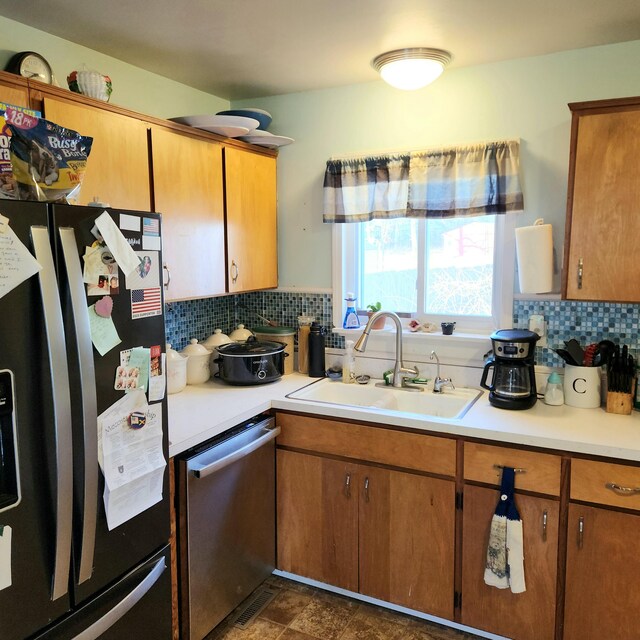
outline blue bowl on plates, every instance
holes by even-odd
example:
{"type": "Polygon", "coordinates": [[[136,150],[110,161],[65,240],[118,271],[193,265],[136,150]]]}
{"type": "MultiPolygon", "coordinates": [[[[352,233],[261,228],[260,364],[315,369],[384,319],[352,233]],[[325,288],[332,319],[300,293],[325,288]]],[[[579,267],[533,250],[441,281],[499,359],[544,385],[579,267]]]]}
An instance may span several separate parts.
{"type": "Polygon", "coordinates": [[[243,109],[236,109],[221,111],[216,115],[232,115],[253,118],[259,121],[258,129],[263,130],[267,130],[272,121],[272,116],[267,111],[255,108],[247,108],[243,109]]]}

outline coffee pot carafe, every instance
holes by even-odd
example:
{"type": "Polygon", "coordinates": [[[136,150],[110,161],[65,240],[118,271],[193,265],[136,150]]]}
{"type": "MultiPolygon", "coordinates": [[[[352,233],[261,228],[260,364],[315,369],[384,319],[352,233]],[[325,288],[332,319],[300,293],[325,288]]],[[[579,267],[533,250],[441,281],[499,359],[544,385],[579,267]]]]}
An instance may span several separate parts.
{"type": "Polygon", "coordinates": [[[493,347],[493,353],[486,361],[481,380],[481,386],[490,391],[489,400],[492,405],[500,408],[517,410],[530,408],[536,403],[537,393],[535,378],[535,362],[534,358],[535,344],[539,337],[536,333],[526,330],[497,330],[491,336],[493,347]],[[487,384],[488,373],[493,369],[492,383],[487,384]]]}

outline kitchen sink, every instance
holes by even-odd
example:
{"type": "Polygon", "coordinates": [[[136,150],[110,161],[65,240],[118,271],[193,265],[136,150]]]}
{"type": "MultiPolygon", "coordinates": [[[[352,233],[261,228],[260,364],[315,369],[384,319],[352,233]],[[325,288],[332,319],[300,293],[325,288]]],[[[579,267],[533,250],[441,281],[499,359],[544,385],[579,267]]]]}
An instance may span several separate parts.
{"type": "Polygon", "coordinates": [[[371,379],[367,384],[346,384],[328,379],[322,379],[287,395],[288,398],[335,405],[364,408],[383,413],[389,412],[407,414],[415,414],[425,418],[434,417],[449,419],[460,419],[482,394],[482,390],[464,387],[448,388],[437,394],[432,392],[431,386],[417,390],[397,389],[390,386],[378,386],[383,381],[371,379]]]}

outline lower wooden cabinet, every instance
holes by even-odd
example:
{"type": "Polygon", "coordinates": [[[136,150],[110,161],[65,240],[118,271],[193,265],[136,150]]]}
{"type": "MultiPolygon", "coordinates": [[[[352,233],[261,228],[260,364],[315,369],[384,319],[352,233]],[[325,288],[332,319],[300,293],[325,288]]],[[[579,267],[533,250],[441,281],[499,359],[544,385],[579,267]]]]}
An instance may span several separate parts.
{"type": "Polygon", "coordinates": [[[516,502],[523,524],[526,592],[518,594],[488,586],[484,582],[484,570],[491,519],[499,497],[499,492],[488,488],[473,486],[464,486],[462,569],[462,595],[461,622],[466,625],[518,640],[552,640],[555,636],[556,589],[558,550],[559,503],[555,500],[522,495],[516,495],[516,502]]]}
{"type": "Polygon", "coordinates": [[[455,515],[455,485],[452,481],[361,464],[340,461],[303,453],[278,450],[277,459],[278,477],[278,567],[283,570],[444,618],[453,618],[455,515]]]}
{"type": "Polygon", "coordinates": [[[279,569],[353,591],[358,591],[358,505],[357,492],[353,486],[357,465],[306,454],[277,450],[277,560],[279,569]]]}
{"type": "Polygon", "coordinates": [[[360,466],[357,475],[359,507],[359,589],[360,593],[444,618],[453,619],[455,514],[455,482],[371,466],[360,466]]]}
{"type": "Polygon", "coordinates": [[[278,438],[277,473],[278,569],[516,640],[638,640],[640,636],[640,552],[640,465],[479,443],[318,417],[279,413],[277,419],[282,431],[278,438]],[[516,503],[523,522],[526,591],[518,594],[488,586],[483,582],[490,523],[499,497],[500,467],[507,465],[523,469],[516,477],[516,503]],[[456,480],[462,492],[462,513],[456,507],[456,480]],[[458,604],[454,609],[454,593],[458,591],[458,604]]]}
{"type": "Polygon", "coordinates": [[[564,627],[564,640],[637,640],[640,636],[640,590],[637,585],[640,572],[640,515],[629,514],[601,508],[571,504],[569,508],[566,585],[564,627]]]}

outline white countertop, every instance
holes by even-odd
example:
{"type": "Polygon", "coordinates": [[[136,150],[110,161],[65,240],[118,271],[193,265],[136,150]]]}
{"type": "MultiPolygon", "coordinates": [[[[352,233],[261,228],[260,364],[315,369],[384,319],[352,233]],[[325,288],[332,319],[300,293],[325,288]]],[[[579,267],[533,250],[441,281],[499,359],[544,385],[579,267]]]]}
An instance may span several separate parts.
{"type": "Polygon", "coordinates": [[[378,414],[369,409],[325,404],[286,398],[288,394],[314,381],[306,376],[294,373],[284,376],[276,382],[263,385],[240,387],[228,385],[218,380],[212,380],[202,385],[188,386],[183,392],[168,396],[170,456],[174,456],[213,437],[270,408],[288,410],[350,420],[373,422],[438,433],[444,433],[509,443],[609,457],[623,460],[640,461],[640,411],[627,416],[609,414],[603,409],[580,409],[567,406],[548,406],[539,400],[532,409],[520,411],[501,410],[490,406],[486,390],[461,420],[450,420],[437,418],[421,419],[413,415],[400,415],[378,414]]]}

